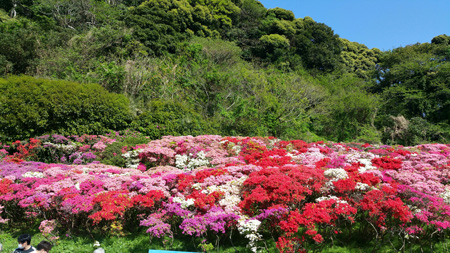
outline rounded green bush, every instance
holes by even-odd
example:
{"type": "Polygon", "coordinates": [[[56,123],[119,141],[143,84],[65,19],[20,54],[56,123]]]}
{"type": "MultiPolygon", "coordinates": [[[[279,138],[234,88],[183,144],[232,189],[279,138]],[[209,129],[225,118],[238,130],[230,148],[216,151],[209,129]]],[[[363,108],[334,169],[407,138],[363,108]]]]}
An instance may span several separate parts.
{"type": "Polygon", "coordinates": [[[63,135],[82,134],[99,134],[104,133],[109,129],[119,130],[126,128],[131,120],[131,116],[128,99],[122,95],[110,93],[97,84],[82,84],[73,82],[56,80],[40,79],[27,76],[10,76],[4,79],[0,77],[0,140],[9,140],[24,139],[49,133],[58,133],[63,135]]]}
{"type": "Polygon", "coordinates": [[[170,135],[174,136],[183,135],[192,135],[194,136],[204,134],[211,133],[211,129],[210,124],[207,123],[200,114],[181,102],[168,101],[154,100],[149,103],[146,110],[135,119],[131,125],[133,129],[135,129],[144,134],[152,139],[158,139],[163,136],[170,135]]]}

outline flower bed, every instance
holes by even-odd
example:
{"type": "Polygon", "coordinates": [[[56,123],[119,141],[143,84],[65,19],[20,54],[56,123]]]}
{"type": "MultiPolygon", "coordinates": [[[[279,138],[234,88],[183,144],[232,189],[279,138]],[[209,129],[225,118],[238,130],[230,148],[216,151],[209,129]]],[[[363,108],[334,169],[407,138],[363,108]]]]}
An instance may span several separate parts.
{"type": "MultiPolygon", "coordinates": [[[[183,234],[199,238],[200,245],[206,250],[211,248],[216,239],[238,233],[248,241],[248,247],[255,252],[266,248],[265,241],[274,238],[278,249],[284,252],[304,251],[315,249],[343,236],[362,235],[368,240],[384,240],[395,237],[400,240],[423,240],[448,231],[450,224],[450,188],[449,184],[450,162],[450,145],[431,144],[408,147],[373,146],[369,145],[295,141],[283,141],[273,138],[241,138],[214,136],[169,136],[148,143],[124,148],[119,155],[127,160],[127,169],[99,163],[77,164],[45,163],[22,160],[38,157],[31,150],[42,144],[35,138],[10,154],[5,148],[0,166],[0,203],[4,206],[2,217],[12,222],[27,218],[41,220],[41,229],[47,234],[57,235],[59,231],[75,232],[102,229],[112,234],[123,235],[132,224],[140,224],[152,238],[172,238],[183,234]]],[[[71,152],[78,152],[84,146],[84,151],[100,157],[106,148],[114,143],[110,137],[96,137],[88,144],[77,144],[71,152]]],[[[62,145],[73,145],[61,136],[62,145]]],[[[53,145],[45,144],[47,149],[56,150],[53,145]]],[[[61,154],[53,156],[61,162],[61,154]]]]}

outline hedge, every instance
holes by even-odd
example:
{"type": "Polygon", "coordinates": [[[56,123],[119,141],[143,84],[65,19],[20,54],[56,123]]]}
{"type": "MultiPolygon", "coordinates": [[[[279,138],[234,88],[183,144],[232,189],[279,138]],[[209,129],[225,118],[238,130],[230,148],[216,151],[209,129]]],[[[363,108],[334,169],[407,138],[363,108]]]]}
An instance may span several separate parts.
{"type": "Polygon", "coordinates": [[[10,76],[6,78],[0,78],[0,141],[11,141],[51,133],[57,133],[67,135],[80,134],[101,134],[111,129],[118,130],[125,129],[131,120],[131,116],[128,99],[122,95],[110,93],[98,84],[83,84],[67,81],[42,79],[25,76],[10,76]]]}

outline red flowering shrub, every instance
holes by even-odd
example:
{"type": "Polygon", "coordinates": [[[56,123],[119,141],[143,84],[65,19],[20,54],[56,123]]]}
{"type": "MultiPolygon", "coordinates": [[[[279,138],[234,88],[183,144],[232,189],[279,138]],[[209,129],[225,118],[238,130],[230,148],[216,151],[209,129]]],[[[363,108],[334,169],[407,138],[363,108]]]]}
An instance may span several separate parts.
{"type": "Polygon", "coordinates": [[[407,150],[400,149],[398,150],[392,151],[394,152],[390,154],[396,154],[404,156],[412,154],[412,152],[407,150]]]}
{"type": "Polygon", "coordinates": [[[133,201],[128,196],[127,191],[109,191],[111,192],[106,192],[98,194],[93,200],[93,203],[97,203],[100,207],[100,210],[96,212],[89,216],[93,221],[95,225],[103,220],[114,220],[118,217],[122,217],[127,208],[131,208],[133,205],[133,201]]]}
{"type": "Polygon", "coordinates": [[[37,160],[37,151],[38,153],[40,146],[41,148],[41,141],[37,139],[31,138],[27,142],[23,143],[22,142],[18,140],[14,142],[11,144],[11,148],[17,150],[17,152],[13,152],[13,154],[8,156],[8,158],[13,159],[28,160],[30,161],[37,160]]]}
{"type": "Polygon", "coordinates": [[[303,166],[287,166],[276,168],[267,168],[250,174],[248,179],[244,182],[243,199],[239,205],[245,213],[252,215],[258,212],[258,210],[265,209],[279,205],[287,207],[295,207],[300,206],[307,197],[319,192],[325,180],[322,170],[318,170],[303,166]]]}
{"type": "Polygon", "coordinates": [[[200,191],[196,190],[194,190],[191,194],[187,196],[187,199],[194,199],[195,203],[194,201],[196,207],[202,210],[206,210],[214,206],[214,205],[224,194],[223,192],[217,191],[213,192],[209,194],[205,194],[200,191]]]}
{"type": "Polygon", "coordinates": [[[289,141],[281,141],[276,143],[276,147],[279,148],[287,149],[287,150],[291,149],[295,150],[300,153],[306,153],[309,145],[305,142],[301,140],[291,140],[289,141]]]}
{"type": "Polygon", "coordinates": [[[186,174],[179,174],[177,177],[178,181],[177,186],[178,184],[177,189],[182,192],[190,188],[192,185],[194,181],[194,176],[186,174]]]}
{"type": "Polygon", "coordinates": [[[8,193],[13,191],[13,190],[10,186],[13,182],[10,180],[6,178],[5,178],[0,181],[0,195],[4,195],[8,193]]]}
{"type": "Polygon", "coordinates": [[[267,151],[268,150],[266,146],[266,145],[257,141],[261,140],[261,142],[267,141],[267,139],[266,139],[257,137],[253,138],[248,137],[244,138],[224,137],[224,147],[226,148],[229,142],[236,144],[241,146],[241,150],[240,155],[244,156],[249,154],[256,153],[263,153],[267,151]]]}
{"type": "Polygon", "coordinates": [[[225,169],[219,168],[217,169],[203,170],[196,172],[195,176],[195,180],[198,182],[202,183],[206,177],[207,178],[213,176],[219,176],[225,174],[229,172],[225,169]]]}
{"type": "Polygon", "coordinates": [[[331,160],[330,158],[323,158],[323,159],[315,163],[315,168],[317,169],[326,167],[331,160]]]}
{"type": "Polygon", "coordinates": [[[347,172],[348,178],[335,181],[332,182],[334,189],[335,193],[339,196],[341,196],[348,201],[352,201],[350,197],[344,194],[349,194],[353,191],[357,190],[356,187],[358,183],[367,184],[368,187],[373,187],[380,183],[380,178],[376,176],[372,173],[359,173],[359,164],[353,164],[355,165],[344,167],[345,171],[347,172]]]}
{"type": "Polygon", "coordinates": [[[397,170],[401,168],[402,166],[402,160],[388,157],[384,156],[386,157],[376,158],[372,159],[372,161],[373,165],[379,168],[381,168],[385,170],[397,170]]]}
{"type": "Polygon", "coordinates": [[[364,197],[359,204],[360,208],[364,211],[369,211],[369,216],[374,223],[381,227],[386,225],[385,220],[392,217],[396,219],[403,223],[407,222],[412,219],[412,214],[408,207],[403,202],[400,198],[396,196],[396,190],[391,187],[382,187],[382,190],[373,190],[366,193],[364,197]]]}
{"type": "Polygon", "coordinates": [[[291,157],[287,156],[286,157],[287,151],[283,149],[272,149],[274,150],[267,151],[263,153],[256,152],[246,155],[244,158],[247,163],[252,164],[263,167],[269,167],[282,166],[288,164],[295,164],[295,162],[291,161],[291,157]]]}
{"type": "Polygon", "coordinates": [[[302,253],[307,251],[304,250],[293,250],[296,248],[295,246],[300,244],[303,241],[298,238],[289,238],[289,239],[282,236],[280,236],[277,241],[276,246],[280,251],[280,252],[291,253],[297,252],[302,253]]]}
{"type": "Polygon", "coordinates": [[[333,182],[334,188],[334,190],[338,193],[343,193],[355,190],[356,182],[353,178],[349,178],[347,179],[343,179],[336,181],[333,182]]]}
{"type": "Polygon", "coordinates": [[[132,198],[132,203],[136,206],[140,206],[148,208],[152,208],[155,204],[157,202],[163,199],[165,199],[164,193],[162,191],[158,190],[151,190],[153,191],[149,191],[146,195],[137,195],[133,197],[132,198]]]}
{"type": "Polygon", "coordinates": [[[364,143],[366,144],[361,145],[361,147],[366,148],[373,146],[368,143],[364,143]]]}
{"type": "Polygon", "coordinates": [[[375,186],[381,182],[381,179],[373,174],[374,173],[358,173],[357,176],[359,182],[367,184],[370,186],[375,186]]]}
{"type": "Polygon", "coordinates": [[[334,199],[320,201],[319,203],[306,203],[303,208],[292,211],[280,221],[279,226],[283,233],[282,240],[277,243],[278,249],[282,252],[292,252],[290,251],[295,245],[295,248],[300,248],[301,244],[305,243],[307,238],[312,239],[315,243],[319,243],[323,242],[323,235],[318,232],[319,228],[330,227],[339,227],[343,221],[355,222],[353,216],[357,213],[357,209],[344,202],[338,201],[334,199]],[[299,234],[299,231],[305,231],[299,228],[306,228],[305,232],[299,234]]]}

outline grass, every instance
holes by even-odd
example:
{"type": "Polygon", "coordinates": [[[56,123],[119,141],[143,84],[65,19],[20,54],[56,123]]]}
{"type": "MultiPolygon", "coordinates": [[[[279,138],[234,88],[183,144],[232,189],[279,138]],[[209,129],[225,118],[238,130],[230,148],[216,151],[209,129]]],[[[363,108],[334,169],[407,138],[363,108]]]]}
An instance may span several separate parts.
{"type": "MultiPolygon", "coordinates": [[[[105,249],[106,252],[147,252],[149,248],[149,237],[145,235],[141,235],[130,237],[105,237],[96,239],[101,243],[101,247],[105,249]]],[[[95,240],[88,237],[79,236],[81,237],[70,237],[59,240],[53,248],[51,252],[88,252],[92,253],[95,248],[93,245],[95,240]]],[[[3,245],[4,252],[12,252],[17,246],[17,238],[19,234],[13,233],[2,233],[0,236],[0,240],[3,245]]],[[[32,245],[37,245],[42,240],[47,240],[40,233],[32,234],[32,245]]]]}
{"type": "MultiPolygon", "coordinates": [[[[174,239],[173,242],[170,238],[162,239],[154,238],[151,242],[149,237],[145,232],[140,234],[135,234],[121,237],[113,236],[97,235],[93,238],[87,235],[85,236],[81,236],[60,238],[53,248],[51,252],[66,252],[70,253],[77,252],[82,253],[87,252],[91,253],[96,249],[93,245],[96,240],[100,242],[102,248],[109,253],[142,252],[148,252],[148,249],[163,250],[202,252],[202,251],[198,246],[198,240],[194,241],[191,238],[187,237],[180,239],[174,239]],[[162,241],[166,240],[167,248],[162,241]]],[[[6,232],[2,231],[0,234],[0,241],[3,245],[4,252],[12,252],[17,246],[17,238],[20,234],[29,233],[32,235],[32,240],[31,244],[35,246],[42,240],[48,240],[38,232],[28,232],[24,231],[10,232],[6,232]]],[[[245,248],[245,244],[234,247],[228,244],[229,245],[220,246],[219,249],[214,250],[214,252],[223,252],[227,253],[238,252],[251,252],[245,248]]]]}
{"type": "MultiPolygon", "coordinates": [[[[165,248],[162,241],[153,239],[151,244],[148,236],[144,234],[133,235],[122,237],[109,236],[95,238],[100,242],[102,248],[108,253],[143,252],[148,252],[149,249],[200,252],[200,248],[194,246],[193,242],[188,239],[180,240],[174,240],[172,246],[165,248]]],[[[373,243],[369,242],[365,244],[355,243],[348,242],[347,246],[325,245],[320,252],[329,253],[355,253],[378,252],[394,253],[399,252],[449,252],[450,240],[447,240],[431,244],[427,242],[422,246],[417,243],[413,244],[406,244],[404,250],[399,251],[399,248],[394,248],[392,245],[384,244],[374,250],[373,243]]],[[[77,252],[82,253],[86,252],[91,253],[96,249],[93,245],[94,241],[91,237],[78,236],[76,237],[69,237],[60,239],[50,252],[70,253],[77,252]]],[[[0,241],[3,245],[4,252],[12,252],[17,246],[17,238],[20,233],[8,233],[2,232],[0,235],[0,241]]],[[[242,245],[234,247],[227,245],[223,247],[218,248],[210,252],[223,252],[227,253],[238,252],[251,252],[242,245]]],[[[42,240],[46,240],[39,232],[32,235],[32,245],[36,245],[42,240]]],[[[270,247],[268,252],[277,252],[273,242],[268,244],[270,247]]]]}
{"type": "MultiPolygon", "coordinates": [[[[120,237],[98,233],[90,235],[88,233],[75,236],[64,236],[63,234],[50,252],[91,253],[96,249],[93,245],[95,241],[99,241],[102,247],[107,253],[148,252],[148,249],[197,252],[203,252],[199,246],[200,240],[189,236],[185,236],[172,240],[169,238],[161,239],[155,238],[150,241],[150,237],[145,233],[145,229],[140,231],[120,237]]],[[[344,236],[334,241],[334,244],[315,245],[317,252],[332,253],[393,252],[450,252],[450,238],[448,233],[444,233],[432,240],[424,241],[405,240],[404,246],[401,250],[403,243],[398,237],[393,237],[389,240],[384,240],[381,244],[374,241],[367,241],[367,238],[359,237],[355,236],[351,237],[344,236]]],[[[5,231],[0,231],[0,241],[3,245],[3,252],[12,252],[17,246],[17,238],[20,234],[29,233],[32,235],[32,245],[36,245],[42,240],[46,240],[36,228],[32,228],[28,231],[17,229],[11,229],[11,227],[5,231]]],[[[247,240],[240,235],[234,234],[232,244],[228,236],[222,236],[218,248],[207,252],[242,253],[252,252],[245,247],[247,240]]],[[[279,252],[276,248],[273,240],[265,241],[269,250],[265,252],[279,252]]],[[[213,241],[213,236],[209,241],[213,241]]]]}

